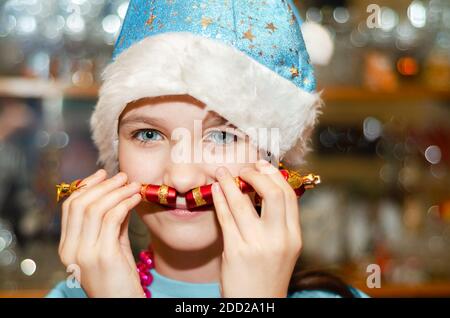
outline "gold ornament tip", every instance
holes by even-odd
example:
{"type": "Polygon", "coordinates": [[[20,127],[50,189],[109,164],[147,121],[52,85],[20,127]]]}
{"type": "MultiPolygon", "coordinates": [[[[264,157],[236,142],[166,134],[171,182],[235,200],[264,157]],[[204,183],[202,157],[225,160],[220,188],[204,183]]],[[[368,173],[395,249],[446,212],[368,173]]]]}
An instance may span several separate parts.
{"type": "Polygon", "coordinates": [[[312,189],[316,186],[320,184],[321,184],[321,178],[319,175],[311,174],[307,174],[303,179],[303,181],[305,189],[312,189]]]}
{"type": "Polygon", "coordinates": [[[85,184],[78,186],[76,185],[81,181],[78,179],[68,184],[64,182],[61,183],[56,185],[56,190],[57,192],[56,197],[56,201],[57,203],[62,199],[67,196],[68,196],[75,191],[85,186],[85,184]]]}

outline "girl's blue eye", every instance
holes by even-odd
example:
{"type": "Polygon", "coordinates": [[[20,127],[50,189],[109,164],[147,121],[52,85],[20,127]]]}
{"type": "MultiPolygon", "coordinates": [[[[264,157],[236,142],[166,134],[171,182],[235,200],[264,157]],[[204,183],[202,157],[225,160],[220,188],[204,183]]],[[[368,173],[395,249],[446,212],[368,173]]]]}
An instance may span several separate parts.
{"type": "Polygon", "coordinates": [[[145,142],[162,140],[162,136],[161,135],[158,131],[150,129],[145,129],[147,130],[142,130],[135,133],[135,138],[142,142],[145,142]]]}
{"type": "Polygon", "coordinates": [[[224,131],[212,131],[212,132],[208,134],[208,138],[212,141],[218,144],[223,145],[229,144],[233,142],[236,142],[238,137],[234,134],[224,131]]]}

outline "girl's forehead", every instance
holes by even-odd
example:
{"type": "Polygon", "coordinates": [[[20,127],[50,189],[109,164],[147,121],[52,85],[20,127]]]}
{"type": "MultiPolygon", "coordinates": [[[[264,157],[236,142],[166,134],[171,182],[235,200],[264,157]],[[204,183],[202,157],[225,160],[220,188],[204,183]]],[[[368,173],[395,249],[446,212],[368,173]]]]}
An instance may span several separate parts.
{"type": "Polygon", "coordinates": [[[120,116],[119,121],[119,126],[132,123],[147,123],[151,124],[152,121],[157,121],[161,124],[173,125],[177,125],[183,126],[189,124],[196,120],[200,120],[205,124],[209,126],[213,126],[226,124],[228,121],[215,112],[207,111],[204,103],[188,95],[177,95],[173,96],[162,96],[151,98],[146,98],[138,100],[128,104],[120,116]]]}

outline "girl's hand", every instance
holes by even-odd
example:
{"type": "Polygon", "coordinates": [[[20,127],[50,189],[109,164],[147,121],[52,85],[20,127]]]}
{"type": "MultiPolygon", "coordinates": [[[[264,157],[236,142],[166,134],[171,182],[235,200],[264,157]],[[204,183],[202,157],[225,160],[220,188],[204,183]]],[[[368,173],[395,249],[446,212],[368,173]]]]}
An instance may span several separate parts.
{"type": "Polygon", "coordinates": [[[249,196],[242,193],[235,183],[232,175],[223,167],[218,169],[217,174],[218,183],[213,184],[213,197],[218,219],[222,229],[224,241],[224,251],[222,255],[221,284],[222,297],[287,297],[288,286],[296,261],[300,255],[302,244],[299,215],[298,201],[294,191],[275,167],[271,165],[266,161],[259,161],[256,165],[257,170],[249,168],[242,169],[240,173],[241,178],[251,184],[262,199],[261,218],[257,213],[249,196]]]}
{"type": "Polygon", "coordinates": [[[80,283],[86,293],[90,297],[145,297],[141,286],[134,259],[131,250],[128,236],[129,212],[141,201],[140,186],[137,182],[126,185],[127,175],[122,172],[111,178],[106,180],[106,171],[102,169],[83,180],[80,185],[87,185],[68,196],[62,206],[62,221],[61,238],[59,246],[59,255],[65,267],[73,264],[79,267],[80,283]]]}

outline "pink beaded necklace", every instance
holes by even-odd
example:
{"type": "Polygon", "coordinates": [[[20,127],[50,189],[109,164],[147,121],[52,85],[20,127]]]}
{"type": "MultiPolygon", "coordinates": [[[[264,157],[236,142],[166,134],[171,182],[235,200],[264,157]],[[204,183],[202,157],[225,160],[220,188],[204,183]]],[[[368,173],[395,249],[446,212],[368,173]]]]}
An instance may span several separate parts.
{"type": "Polygon", "coordinates": [[[146,298],[151,298],[151,293],[149,289],[148,290],[149,285],[153,282],[153,276],[150,270],[154,268],[155,264],[154,263],[154,255],[153,250],[151,244],[148,249],[149,250],[144,250],[140,252],[139,257],[140,261],[137,264],[137,270],[139,274],[141,285],[144,291],[146,298]]]}

